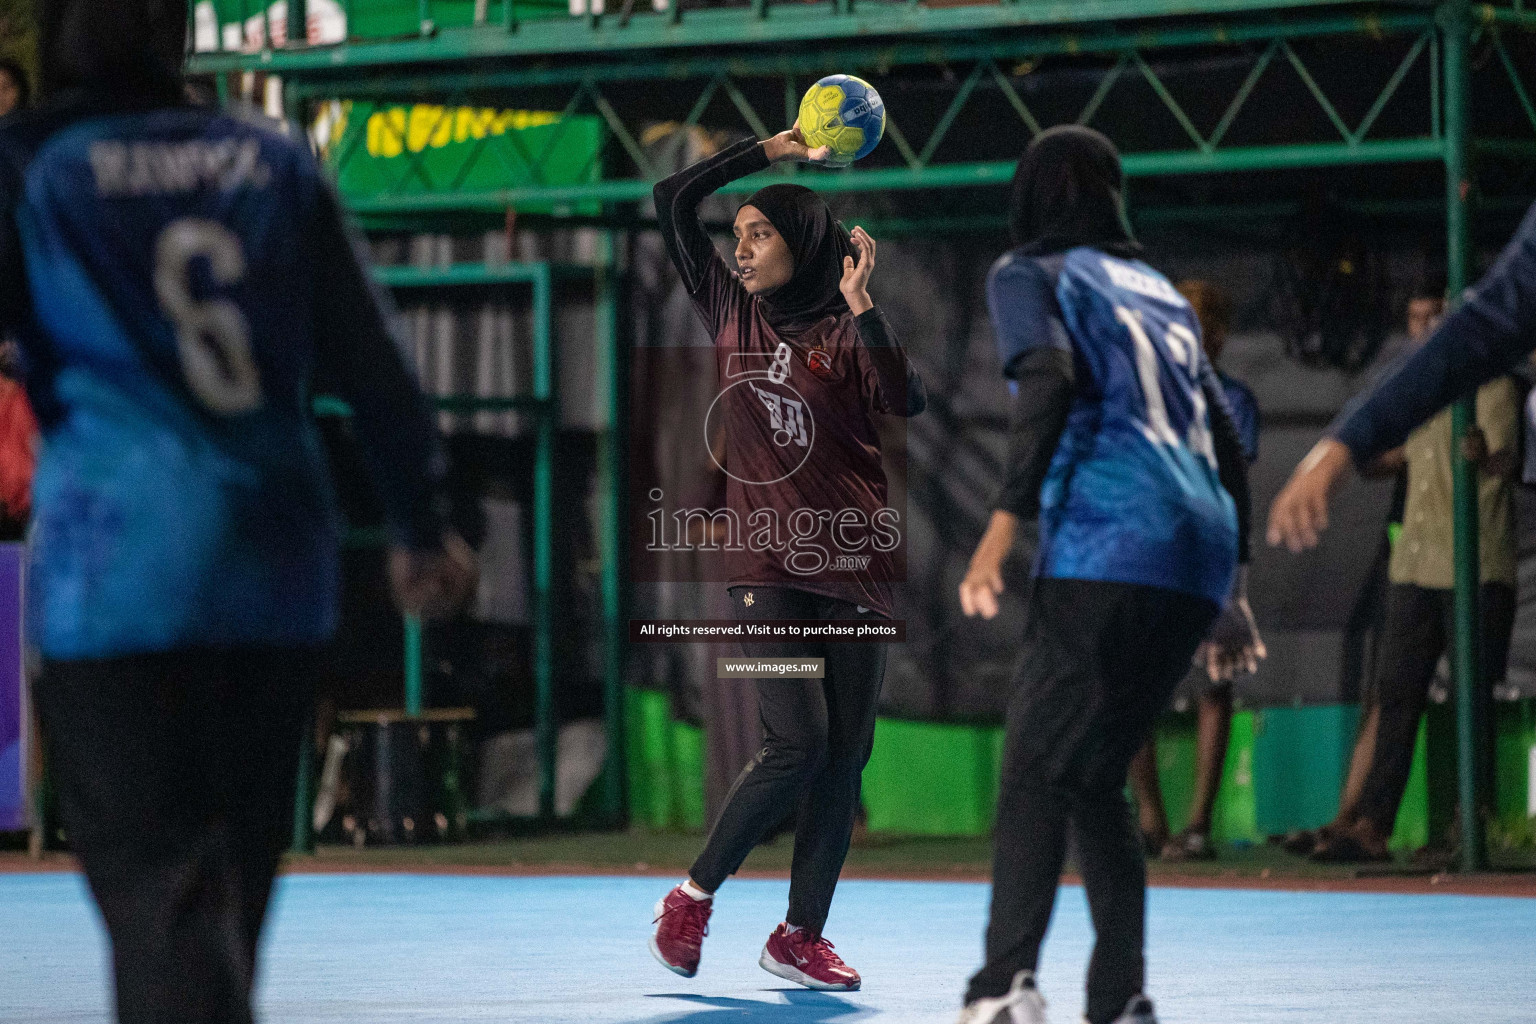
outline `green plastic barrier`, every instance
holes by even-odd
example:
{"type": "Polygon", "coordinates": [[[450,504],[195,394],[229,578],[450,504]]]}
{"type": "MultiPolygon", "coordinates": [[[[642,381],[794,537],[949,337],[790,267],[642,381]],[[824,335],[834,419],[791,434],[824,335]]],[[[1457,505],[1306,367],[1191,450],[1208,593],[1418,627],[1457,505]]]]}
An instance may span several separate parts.
{"type": "Polygon", "coordinates": [[[703,757],[703,730],[672,719],[668,695],[658,691],[630,688],[625,691],[626,744],[631,822],[656,831],[671,829],[698,830],[704,828],[703,757]]]}
{"type": "Polygon", "coordinates": [[[1496,817],[1500,830],[1513,843],[1529,846],[1536,842],[1536,821],[1531,816],[1531,772],[1536,741],[1536,702],[1524,700],[1512,704],[1504,703],[1496,705],[1495,769],[1497,782],[1495,804],[1496,817]]]}
{"type": "Polygon", "coordinates": [[[1254,771],[1256,781],[1255,808],[1257,829],[1265,835],[1279,834],[1298,828],[1315,828],[1331,820],[1337,812],[1338,796],[1344,779],[1358,719],[1358,708],[1353,705],[1327,705],[1290,708],[1266,708],[1255,712],[1254,771]]]}
{"type": "Polygon", "coordinates": [[[862,797],[870,830],[916,835],[951,836],[980,835],[990,831],[995,809],[1003,732],[1000,728],[882,719],[877,721],[872,757],[863,775],[862,797]]]}
{"type": "MultiPolygon", "coordinates": [[[[1317,827],[1333,818],[1355,736],[1358,710],[1353,704],[1240,711],[1234,717],[1227,761],[1213,816],[1213,839],[1219,844],[1255,843],[1292,829],[1317,827]]],[[[1003,733],[999,727],[880,719],[877,723],[872,758],[863,775],[862,797],[871,831],[924,836],[974,836],[989,833],[994,818],[1003,733]]],[[[631,814],[635,822],[651,829],[703,829],[703,731],[671,720],[668,697],[660,692],[630,689],[626,697],[631,814]]],[[[1450,826],[1455,798],[1454,720],[1447,706],[1432,706],[1418,734],[1410,776],[1391,842],[1393,849],[1417,849],[1450,826]]],[[[1528,846],[1536,836],[1536,824],[1528,815],[1532,748],[1536,746],[1536,701],[1497,705],[1497,822],[1505,843],[1528,846]]],[[[1169,715],[1158,725],[1159,776],[1171,828],[1176,832],[1186,824],[1193,790],[1195,726],[1194,715],[1169,715]]]]}

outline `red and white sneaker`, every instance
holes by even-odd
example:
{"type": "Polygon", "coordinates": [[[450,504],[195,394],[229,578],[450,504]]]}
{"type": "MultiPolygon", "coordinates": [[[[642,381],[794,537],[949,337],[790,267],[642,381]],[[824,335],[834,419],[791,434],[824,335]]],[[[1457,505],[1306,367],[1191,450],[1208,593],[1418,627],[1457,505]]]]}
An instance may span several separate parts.
{"type": "Polygon", "coordinates": [[[708,922],[712,912],[713,898],[696,900],[678,885],[654,906],[654,930],[649,942],[650,949],[657,961],[673,972],[684,977],[693,977],[697,972],[701,954],[702,939],[708,934],[708,922]]]}
{"type": "Polygon", "coordinates": [[[812,937],[803,929],[790,930],[788,924],[781,924],[768,938],[759,959],[760,966],[774,975],[812,989],[853,991],[860,988],[861,980],[859,974],[845,963],[833,950],[833,944],[820,936],[812,937]]]}

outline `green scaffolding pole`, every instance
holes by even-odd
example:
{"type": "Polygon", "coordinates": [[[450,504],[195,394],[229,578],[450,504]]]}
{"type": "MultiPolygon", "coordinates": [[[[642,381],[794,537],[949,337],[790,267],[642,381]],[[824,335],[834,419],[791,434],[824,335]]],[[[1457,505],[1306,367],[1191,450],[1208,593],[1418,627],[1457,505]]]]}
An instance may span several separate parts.
{"type": "MultiPolygon", "coordinates": [[[[1462,455],[1459,440],[1476,421],[1475,392],[1459,399],[1453,407],[1452,442],[1455,577],[1454,608],[1454,669],[1456,697],[1458,791],[1463,872],[1486,868],[1485,838],[1480,818],[1479,769],[1483,739],[1478,710],[1483,682],[1480,661],[1480,574],[1477,470],[1462,455]]],[[[1450,0],[1439,7],[1444,43],[1445,160],[1447,216],[1447,281],[1452,303],[1458,303],[1466,282],[1469,236],[1468,210],[1470,195],[1468,50],[1471,27],[1468,0],[1450,0]]]]}
{"type": "Polygon", "coordinates": [[[404,618],[404,709],[407,715],[413,717],[421,714],[424,702],[423,627],[421,617],[407,614],[404,618]]]}
{"type": "Polygon", "coordinates": [[[624,623],[625,507],[628,405],[627,347],[622,344],[618,332],[619,274],[612,231],[599,232],[595,286],[596,336],[600,386],[604,386],[605,426],[600,438],[599,467],[601,486],[600,530],[602,615],[604,623],[603,671],[606,742],[601,811],[606,824],[620,826],[625,820],[625,770],[623,698],[623,680],[627,643],[624,623]]]}
{"type": "Polygon", "coordinates": [[[555,717],[552,585],[553,581],[553,509],[555,446],[560,414],[555,392],[556,356],[552,326],[552,277],[549,264],[536,264],[533,282],[533,297],[535,334],[533,356],[533,396],[542,406],[538,416],[534,476],[534,587],[533,614],[536,738],[540,767],[538,812],[541,819],[549,820],[555,817],[556,769],[558,749],[558,724],[555,717]]]}

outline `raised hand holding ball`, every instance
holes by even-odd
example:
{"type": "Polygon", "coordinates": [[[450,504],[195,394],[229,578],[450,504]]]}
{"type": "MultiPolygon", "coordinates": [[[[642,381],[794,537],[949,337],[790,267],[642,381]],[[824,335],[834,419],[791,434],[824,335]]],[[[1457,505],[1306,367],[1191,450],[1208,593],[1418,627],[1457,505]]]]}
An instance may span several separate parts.
{"type": "Polygon", "coordinates": [[[812,148],[826,147],[829,155],[825,162],[830,166],[846,166],[872,152],[883,136],[885,117],[883,101],[873,86],[857,77],[839,74],[822,78],[807,91],[799,108],[798,125],[807,145],[812,148]]]}

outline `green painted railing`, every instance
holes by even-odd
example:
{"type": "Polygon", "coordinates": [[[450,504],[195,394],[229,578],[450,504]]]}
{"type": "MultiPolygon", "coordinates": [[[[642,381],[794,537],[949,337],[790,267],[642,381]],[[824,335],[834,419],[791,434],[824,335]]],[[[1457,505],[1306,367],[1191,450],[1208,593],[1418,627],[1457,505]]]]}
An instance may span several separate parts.
{"type": "MultiPolygon", "coordinates": [[[[535,723],[540,770],[539,818],[554,818],[558,729],[555,708],[553,573],[555,444],[560,415],[557,390],[557,347],[553,334],[553,289],[557,280],[582,279],[594,281],[599,319],[597,335],[599,362],[605,365],[604,385],[617,404],[627,392],[618,345],[610,244],[596,268],[545,263],[463,264],[427,268],[394,266],[375,268],[376,279],[396,292],[528,286],[531,290],[533,371],[530,393],[516,396],[437,396],[432,399],[438,411],[461,413],[514,410],[532,415],[536,434],[533,502],[533,612],[535,723]]],[[[602,589],[609,752],[604,775],[604,811],[611,821],[620,821],[624,812],[622,695],[620,690],[623,644],[619,574],[623,496],[621,448],[615,428],[624,421],[610,409],[610,424],[602,440],[606,454],[599,469],[604,499],[599,535],[604,567],[602,589]]],[[[420,715],[425,703],[422,624],[418,618],[405,618],[405,712],[420,715]]],[[[308,847],[307,805],[311,797],[312,760],[304,760],[296,813],[295,848],[308,847]]],[[[335,396],[321,395],[312,401],[316,416],[349,416],[351,408],[335,396]]]]}

